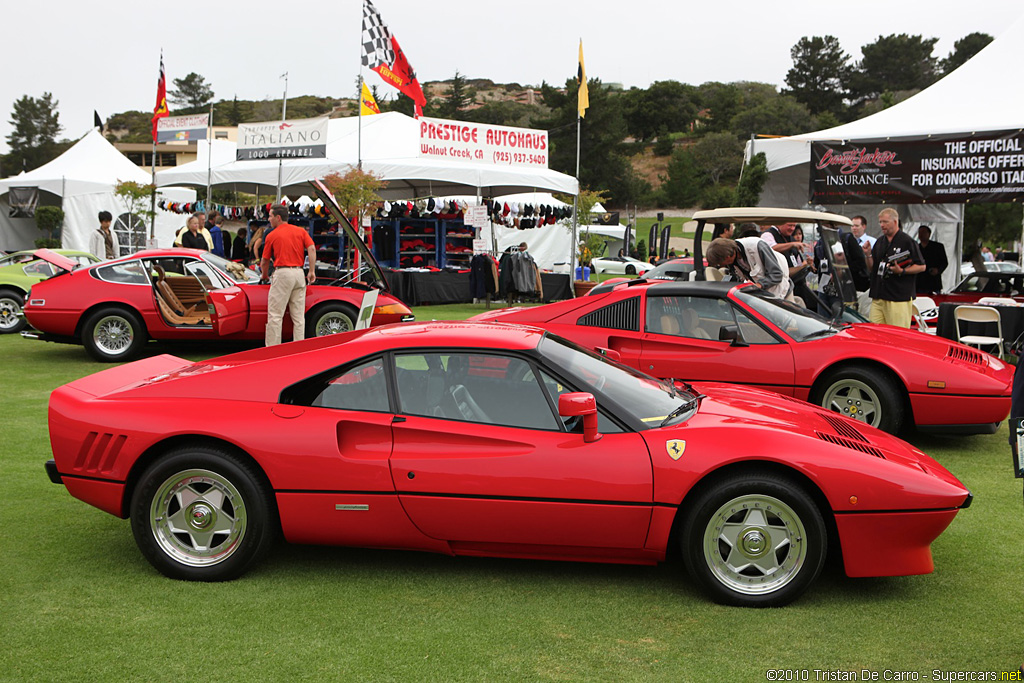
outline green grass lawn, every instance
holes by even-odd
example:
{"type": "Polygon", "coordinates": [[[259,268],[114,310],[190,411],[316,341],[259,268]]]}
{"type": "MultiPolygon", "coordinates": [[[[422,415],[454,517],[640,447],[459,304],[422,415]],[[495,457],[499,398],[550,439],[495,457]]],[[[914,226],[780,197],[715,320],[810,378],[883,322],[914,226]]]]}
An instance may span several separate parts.
{"type": "MultiPolygon", "coordinates": [[[[1024,601],[1021,482],[1011,476],[1006,426],[993,436],[912,439],[963,480],[977,497],[934,545],[936,572],[927,576],[852,580],[832,566],[800,601],[784,609],[752,611],[710,604],[684,577],[679,562],[647,567],[444,557],[418,553],[282,545],[242,580],[221,584],[194,584],[164,579],[142,558],[133,541],[129,524],[71,498],[63,487],[49,483],[42,466],[50,456],[45,417],[49,392],[61,384],[101,369],[80,347],[49,344],[0,335],[3,428],[0,488],[0,681],[219,681],[314,680],[765,681],[767,669],[789,669],[816,681],[815,669],[919,672],[1016,670],[1024,656],[1020,630],[1024,601]]],[[[484,306],[416,308],[419,320],[462,318],[484,306]]],[[[211,355],[195,348],[179,353],[194,360],[211,355]]]]}

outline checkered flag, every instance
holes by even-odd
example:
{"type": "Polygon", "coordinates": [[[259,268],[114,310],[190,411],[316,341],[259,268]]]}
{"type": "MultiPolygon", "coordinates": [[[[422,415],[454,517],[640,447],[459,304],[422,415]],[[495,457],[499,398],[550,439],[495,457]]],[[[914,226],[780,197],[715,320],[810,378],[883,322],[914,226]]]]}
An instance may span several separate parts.
{"type": "Polygon", "coordinates": [[[392,46],[392,38],[390,32],[370,0],[364,0],[362,30],[363,53],[362,58],[362,64],[372,69],[382,65],[390,67],[395,62],[395,56],[392,46]]]}

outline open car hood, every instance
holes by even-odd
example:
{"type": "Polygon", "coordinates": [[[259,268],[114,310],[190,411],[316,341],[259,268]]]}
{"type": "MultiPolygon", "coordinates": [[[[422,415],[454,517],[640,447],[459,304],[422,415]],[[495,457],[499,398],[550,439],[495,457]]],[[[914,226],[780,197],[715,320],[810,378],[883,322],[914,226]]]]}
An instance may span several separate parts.
{"type": "Polygon", "coordinates": [[[390,288],[381,268],[370,250],[354,229],[328,188],[318,179],[314,179],[310,183],[315,194],[320,199],[344,232],[348,243],[353,244],[358,251],[360,265],[357,273],[352,276],[351,280],[361,280],[367,284],[383,291],[390,292],[390,288]]]}
{"type": "Polygon", "coordinates": [[[38,249],[32,253],[37,258],[65,271],[71,272],[81,264],[67,257],[57,253],[49,249],[38,249]]]}

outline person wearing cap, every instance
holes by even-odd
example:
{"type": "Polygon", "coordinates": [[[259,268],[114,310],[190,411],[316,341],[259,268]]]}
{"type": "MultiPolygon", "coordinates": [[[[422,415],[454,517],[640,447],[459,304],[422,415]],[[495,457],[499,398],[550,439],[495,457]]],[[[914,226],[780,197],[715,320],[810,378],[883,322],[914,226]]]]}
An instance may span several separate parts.
{"type": "Polygon", "coordinates": [[[271,279],[267,308],[268,314],[264,343],[268,346],[280,344],[284,311],[288,309],[293,325],[292,341],[304,340],[305,318],[305,286],[315,281],[315,247],[312,239],[305,229],[287,223],[288,209],[284,206],[273,206],[269,218],[271,230],[266,233],[260,266],[263,280],[271,279]],[[303,270],[304,258],[309,260],[309,273],[304,275],[303,270]],[[274,267],[273,277],[268,276],[271,263],[274,267]]]}

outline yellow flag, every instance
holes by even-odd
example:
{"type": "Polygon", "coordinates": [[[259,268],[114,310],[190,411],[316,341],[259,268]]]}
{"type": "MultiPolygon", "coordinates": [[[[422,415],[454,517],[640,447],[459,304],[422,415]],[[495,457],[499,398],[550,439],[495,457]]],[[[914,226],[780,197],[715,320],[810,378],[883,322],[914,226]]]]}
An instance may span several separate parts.
{"type": "Polygon", "coordinates": [[[365,82],[362,82],[361,96],[360,115],[364,115],[380,114],[380,109],[371,92],[365,82]]]}
{"type": "Polygon", "coordinates": [[[580,118],[585,117],[585,112],[589,105],[589,93],[584,63],[582,40],[580,40],[579,49],[579,62],[577,79],[579,83],[578,100],[578,111],[580,118]]]}

